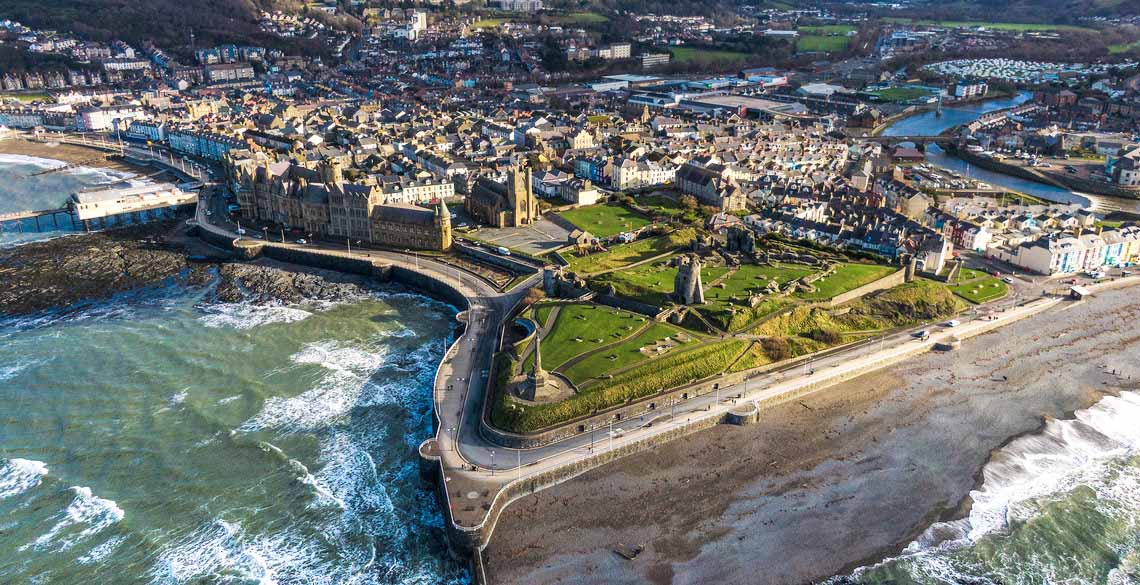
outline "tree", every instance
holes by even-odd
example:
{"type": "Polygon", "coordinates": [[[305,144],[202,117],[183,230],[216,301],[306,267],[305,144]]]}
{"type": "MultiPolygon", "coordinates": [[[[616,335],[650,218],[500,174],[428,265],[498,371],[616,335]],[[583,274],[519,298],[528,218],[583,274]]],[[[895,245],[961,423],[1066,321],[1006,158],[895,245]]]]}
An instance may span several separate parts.
{"type": "Polygon", "coordinates": [[[692,195],[683,195],[679,201],[680,205],[687,211],[693,211],[697,209],[698,205],[697,199],[692,195]]]}
{"type": "Polygon", "coordinates": [[[537,286],[528,290],[523,300],[523,304],[528,307],[533,305],[539,301],[545,299],[545,294],[543,290],[537,286]]]}

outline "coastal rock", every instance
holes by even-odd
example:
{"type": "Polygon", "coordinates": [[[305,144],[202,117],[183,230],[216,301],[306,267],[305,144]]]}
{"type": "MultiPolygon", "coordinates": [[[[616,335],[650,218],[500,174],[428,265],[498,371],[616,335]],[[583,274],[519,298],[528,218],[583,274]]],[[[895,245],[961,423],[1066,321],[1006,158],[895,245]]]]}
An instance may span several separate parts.
{"type": "Polygon", "coordinates": [[[238,264],[225,264],[220,267],[216,295],[217,299],[226,302],[281,303],[294,303],[306,300],[317,300],[334,301],[358,297],[366,293],[365,288],[353,282],[331,280],[332,276],[327,277],[306,272],[294,272],[266,266],[238,264]]]}

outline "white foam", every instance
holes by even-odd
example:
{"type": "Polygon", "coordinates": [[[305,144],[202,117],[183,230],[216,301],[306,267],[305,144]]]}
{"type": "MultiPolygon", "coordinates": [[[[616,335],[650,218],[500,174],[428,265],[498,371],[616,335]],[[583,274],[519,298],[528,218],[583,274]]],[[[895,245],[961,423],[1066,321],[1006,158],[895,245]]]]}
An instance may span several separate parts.
{"type": "Polygon", "coordinates": [[[0,164],[15,165],[27,165],[39,167],[45,169],[49,169],[62,168],[69,163],[55,159],[25,155],[0,153],[0,164]]]}
{"type": "Polygon", "coordinates": [[[334,340],[308,344],[290,359],[296,365],[319,365],[326,371],[314,388],[292,397],[273,397],[266,400],[260,413],[239,426],[238,430],[246,432],[267,428],[274,428],[292,432],[319,429],[344,416],[356,405],[370,376],[382,363],[387,353],[381,349],[370,351],[359,347],[342,345],[334,340]]]}
{"type": "Polygon", "coordinates": [[[199,322],[207,327],[216,328],[227,328],[239,330],[246,330],[265,325],[276,323],[291,323],[300,321],[310,317],[313,313],[299,308],[274,305],[258,305],[243,303],[223,303],[204,305],[201,309],[207,314],[199,318],[199,322]]]}
{"type": "Polygon", "coordinates": [[[26,491],[39,485],[43,477],[48,474],[48,469],[45,463],[33,460],[14,458],[5,462],[0,468],[0,499],[10,497],[26,491]]]}
{"type": "Polygon", "coordinates": [[[78,558],[77,561],[81,564],[93,564],[101,562],[109,555],[125,540],[125,536],[114,536],[106,541],[90,549],[88,553],[78,558]]]}
{"type": "Polygon", "coordinates": [[[122,520],[125,514],[114,501],[94,496],[90,488],[79,486],[69,488],[76,493],[75,497],[63,513],[61,519],[47,532],[28,545],[21,547],[21,552],[29,547],[44,548],[50,544],[58,542],[57,550],[66,550],[83,540],[122,520]]]}
{"type": "MultiPolygon", "coordinates": [[[[968,517],[959,520],[935,523],[904,550],[903,557],[922,556],[921,562],[912,565],[924,574],[939,579],[939,574],[953,582],[954,569],[940,553],[971,546],[986,535],[1007,533],[1012,522],[1020,522],[1032,517],[1040,511],[1037,500],[1058,494],[1067,493],[1082,485],[1097,492],[1102,512],[1111,514],[1124,510],[1140,509],[1140,478],[1136,472],[1122,473],[1112,463],[1137,453],[1140,447],[1140,394],[1123,392],[1119,397],[1107,396],[1090,408],[1077,412],[1071,420],[1050,420],[1040,432],[1017,438],[997,452],[983,469],[983,481],[980,488],[971,492],[972,505],[968,517]]],[[[856,570],[856,576],[867,569],[856,570]]]]}

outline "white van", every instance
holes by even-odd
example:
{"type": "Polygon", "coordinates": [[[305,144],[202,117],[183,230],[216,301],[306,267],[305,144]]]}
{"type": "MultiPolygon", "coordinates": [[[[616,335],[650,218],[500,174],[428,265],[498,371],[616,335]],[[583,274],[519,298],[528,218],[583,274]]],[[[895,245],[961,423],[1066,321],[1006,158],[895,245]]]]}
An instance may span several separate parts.
{"type": "Polygon", "coordinates": [[[498,246],[497,251],[500,255],[509,256],[511,254],[509,249],[505,247],[499,247],[498,246]]]}
{"type": "Polygon", "coordinates": [[[951,320],[944,323],[944,326],[950,328],[958,326],[961,323],[957,320],[951,320]]]}

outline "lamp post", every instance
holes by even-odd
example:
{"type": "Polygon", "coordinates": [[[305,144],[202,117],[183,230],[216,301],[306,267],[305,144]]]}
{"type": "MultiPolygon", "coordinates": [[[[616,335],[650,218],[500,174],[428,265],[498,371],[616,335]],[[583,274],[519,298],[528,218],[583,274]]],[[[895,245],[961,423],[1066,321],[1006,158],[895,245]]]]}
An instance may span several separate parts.
{"type": "Polygon", "coordinates": [[[495,451],[491,449],[490,453],[491,459],[491,465],[490,467],[491,475],[493,478],[495,469],[494,466],[494,459],[495,451]]]}

